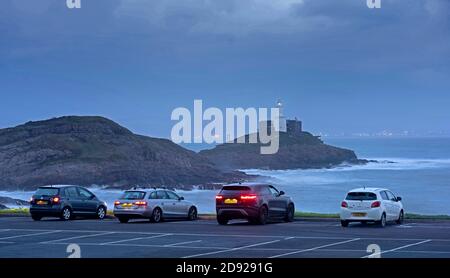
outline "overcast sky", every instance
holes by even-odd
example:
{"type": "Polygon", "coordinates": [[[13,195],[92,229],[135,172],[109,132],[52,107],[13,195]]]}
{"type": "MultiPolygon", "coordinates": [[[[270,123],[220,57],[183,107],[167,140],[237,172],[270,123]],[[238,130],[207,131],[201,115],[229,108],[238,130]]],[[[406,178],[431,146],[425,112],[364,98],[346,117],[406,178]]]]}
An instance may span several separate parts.
{"type": "Polygon", "coordinates": [[[382,130],[450,131],[450,0],[382,0],[382,9],[368,9],[364,0],[82,0],[82,9],[68,10],[64,0],[2,0],[0,6],[0,128],[18,125],[27,121],[66,115],[101,115],[112,119],[138,133],[167,138],[173,124],[170,120],[171,110],[181,106],[192,108],[194,99],[204,99],[204,106],[231,107],[270,107],[278,99],[284,100],[287,116],[302,118],[306,129],[315,132],[374,132],[382,130]]]}

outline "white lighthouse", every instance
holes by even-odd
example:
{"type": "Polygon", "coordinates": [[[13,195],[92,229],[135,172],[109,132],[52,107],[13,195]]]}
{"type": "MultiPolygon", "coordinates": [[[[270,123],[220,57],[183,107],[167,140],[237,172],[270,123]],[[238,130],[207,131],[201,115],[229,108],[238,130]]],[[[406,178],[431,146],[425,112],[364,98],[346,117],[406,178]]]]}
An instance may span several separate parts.
{"type": "Polygon", "coordinates": [[[279,124],[279,132],[287,132],[287,123],[286,119],[284,115],[283,106],[283,104],[281,100],[278,100],[276,106],[279,110],[279,116],[278,120],[279,124]]]}

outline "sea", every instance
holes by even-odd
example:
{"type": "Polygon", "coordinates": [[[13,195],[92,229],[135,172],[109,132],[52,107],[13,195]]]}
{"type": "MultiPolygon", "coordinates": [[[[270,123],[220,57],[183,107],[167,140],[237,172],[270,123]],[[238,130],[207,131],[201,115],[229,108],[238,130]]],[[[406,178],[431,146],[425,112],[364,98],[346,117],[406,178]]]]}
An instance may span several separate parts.
{"type": "MultiPolygon", "coordinates": [[[[323,138],[326,144],[354,150],[359,158],[379,161],[369,163],[365,165],[342,165],[328,169],[259,170],[255,169],[243,169],[246,173],[260,175],[259,180],[271,183],[291,197],[295,202],[297,211],[323,213],[335,213],[339,212],[340,203],[345,197],[347,191],[359,187],[381,187],[389,189],[402,198],[406,212],[430,215],[450,215],[450,138],[386,138],[323,138]]],[[[200,213],[214,213],[216,190],[195,190],[189,191],[178,191],[178,194],[197,204],[200,213]]],[[[106,189],[100,186],[94,186],[89,188],[100,198],[106,201],[110,208],[114,200],[120,197],[121,191],[106,189]]],[[[4,196],[28,200],[34,192],[26,191],[0,191],[0,196],[4,196]]]]}

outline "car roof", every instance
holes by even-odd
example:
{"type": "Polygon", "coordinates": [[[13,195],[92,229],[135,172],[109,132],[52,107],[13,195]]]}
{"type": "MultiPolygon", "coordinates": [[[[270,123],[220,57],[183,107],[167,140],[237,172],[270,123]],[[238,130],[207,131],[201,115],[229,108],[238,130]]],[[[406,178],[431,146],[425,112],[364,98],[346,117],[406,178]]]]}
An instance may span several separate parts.
{"type": "Polygon", "coordinates": [[[175,191],[170,189],[164,188],[133,188],[131,189],[125,190],[125,192],[131,192],[135,191],[142,192],[151,192],[159,190],[171,191],[173,192],[175,191]]]}
{"type": "Polygon", "coordinates": [[[57,188],[55,189],[62,188],[75,187],[79,187],[81,186],[73,185],[47,185],[43,186],[39,186],[39,188],[57,188]]]}
{"type": "Polygon", "coordinates": [[[358,188],[350,190],[349,193],[352,192],[370,192],[374,193],[388,190],[389,189],[381,188],[368,187],[364,187],[362,188],[358,188]]]}
{"type": "Polygon", "coordinates": [[[245,183],[234,183],[222,185],[225,187],[228,186],[240,186],[253,187],[264,186],[268,186],[271,184],[258,183],[254,183],[249,182],[245,183]]]}

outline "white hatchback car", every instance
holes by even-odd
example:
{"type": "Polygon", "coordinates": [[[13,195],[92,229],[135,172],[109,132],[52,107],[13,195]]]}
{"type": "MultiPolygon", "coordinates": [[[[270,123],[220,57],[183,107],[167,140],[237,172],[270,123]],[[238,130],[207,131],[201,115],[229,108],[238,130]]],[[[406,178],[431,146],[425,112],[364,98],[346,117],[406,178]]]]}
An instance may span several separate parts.
{"type": "Polygon", "coordinates": [[[402,224],[404,217],[404,210],[401,201],[401,197],[395,196],[390,190],[381,188],[359,188],[349,191],[345,199],[341,204],[341,210],[340,217],[342,226],[347,227],[350,222],[359,222],[363,223],[370,222],[374,222],[383,227],[385,226],[387,221],[394,221],[398,224],[402,224]]]}

